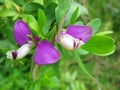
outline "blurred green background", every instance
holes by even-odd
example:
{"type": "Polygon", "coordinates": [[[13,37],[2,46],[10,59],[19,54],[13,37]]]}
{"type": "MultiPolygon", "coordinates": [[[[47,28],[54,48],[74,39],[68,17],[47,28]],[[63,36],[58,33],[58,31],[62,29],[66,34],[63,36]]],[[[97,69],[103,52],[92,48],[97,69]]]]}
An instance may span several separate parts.
{"type": "Polygon", "coordinates": [[[90,77],[84,74],[84,73],[79,67],[77,63],[74,59],[74,57],[71,53],[63,52],[64,53],[66,57],[61,57],[61,60],[57,63],[52,65],[44,66],[40,68],[40,73],[38,81],[34,82],[33,84],[31,80],[30,81],[29,73],[30,69],[31,61],[29,57],[31,57],[31,55],[29,55],[21,61],[17,62],[13,62],[9,60],[6,59],[6,55],[5,54],[7,50],[17,49],[17,45],[14,40],[13,35],[13,25],[16,19],[19,15],[20,13],[14,16],[15,12],[13,12],[13,10],[17,10],[17,5],[21,7],[27,2],[31,1],[33,0],[0,0],[0,86],[0,90],[120,90],[120,0],[77,0],[75,1],[79,2],[87,8],[89,12],[89,14],[81,17],[80,20],[84,21],[84,23],[87,23],[88,21],[98,17],[102,20],[102,24],[100,30],[103,31],[107,30],[111,30],[115,33],[109,35],[115,40],[116,48],[116,50],[114,54],[111,55],[106,57],[102,57],[93,55],[82,56],[81,58],[85,66],[89,73],[91,73],[96,79],[96,81],[91,79],[90,77]],[[5,17],[1,16],[1,11],[4,10],[11,12],[9,16],[6,12],[5,17]],[[15,5],[11,5],[11,1],[14,1],[15,5]]]}

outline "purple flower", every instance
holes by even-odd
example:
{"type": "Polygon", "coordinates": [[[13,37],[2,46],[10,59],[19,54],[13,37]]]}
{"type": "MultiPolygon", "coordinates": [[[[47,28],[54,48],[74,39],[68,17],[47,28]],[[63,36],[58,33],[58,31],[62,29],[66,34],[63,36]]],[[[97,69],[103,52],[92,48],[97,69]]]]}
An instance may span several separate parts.
{"type": "Polygon", "coordinates": [[[15,59],[20,59],[26,56],[35,45],[36,49],[34,56],[34,60],[35,64],[43,65],[47,64],[51,64],[57,62],[59,60],[60,56],[59,52],[55,49],[53,45],[48,41],[47,40],[39,41],[39,37],[37,36],[32,36],[32,34],[29,29],[27,24],[21,20],[20,20],[16,21],[16,22],[14,26],[14,37],[16,42],[21,46],[18,50],[15,51],[11,50],[13,51],[8,51],[7,54],[7,58],[10,59],[17,60],[15,59]]]}
{"type": "Polygon", "coordinates": [[[85,45],[86,40],[87,42],[90,37],[91,37],[92,33],[92,28],[89,26],[85,26],[75,25],[71,25],[67,27],[66,30],[62,31],[64,30],[60,30],[60,31],[57,36],[56,38],[56,42],[59,41],[59,42],[65,49],[69,50],[73,50],[83,45],[84,43],[85,45]]]}

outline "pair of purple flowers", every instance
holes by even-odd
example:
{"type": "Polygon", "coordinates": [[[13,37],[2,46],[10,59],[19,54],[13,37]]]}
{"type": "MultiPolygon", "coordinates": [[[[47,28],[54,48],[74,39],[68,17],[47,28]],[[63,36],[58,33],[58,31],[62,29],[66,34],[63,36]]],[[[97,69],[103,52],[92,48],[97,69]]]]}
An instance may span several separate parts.
{"type": "MultiPolygon", "coordinates": [[[[14,60],[19,59],[21,59],[27,55],[33,47],[36,47],[36,52],[35,50],[34,59],[33,57],[35,64],[42,65],[51,64],[56,62],[60,59],[60,55],[56,48],[54,48],[54,47],[49,41],[45,40],[40,41],[38,36],[32,36],[32,34],[28,27],[28,26],[25,22],[21,20],[17,20],[15,23],[14,28],[14,33],[13,31],[15,40],[21,47],[17,50],[15,52],[14,50],[10,51],[7,52],[7,58],[10,59],[14,60]]],[[[91,37],[92,33],[92,28],[88,26],[72,25],[71,25],[67,27],[66,30],[63,31],[62,28],[56,36],[56,38],[57,42],[61,44],[62,46],[68,50],[73,50],[81,46],[82,45],[91,37]]]]}

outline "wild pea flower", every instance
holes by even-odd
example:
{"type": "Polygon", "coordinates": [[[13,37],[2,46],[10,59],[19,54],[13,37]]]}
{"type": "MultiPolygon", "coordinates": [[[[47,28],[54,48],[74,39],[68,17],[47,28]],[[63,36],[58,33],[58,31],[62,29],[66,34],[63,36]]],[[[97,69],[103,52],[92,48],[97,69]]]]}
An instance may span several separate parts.
{"type": "Polygon", "coordinates": [[[16,21],[16,22],[14,26],[14,37],[16,42],[21,46],[18,50],[14,51],[15,50],[9,51],[5,54],[7,54],[7,58],[10,59],[14,60],[21,59],[27,55],[34,46],[36,47],[36,50],[34,56],[34,60],[35,64],[43,65],[47,64],[51,64],[57,62],[59,60],[60,56],[59,52],[55,49],[53,45],[48,41],[47,40],[39,41],[39,37],[37,36],[32,36],[32,34],[29,29],[26,23],[21,20],[20,20],[16,21]]]}
{"type": "Polygon", "coordinates": [[[92,33],[92,28],[89,26],[87,26],[83,25],[85,26],[75,25],[71,25],[67,27],[66,30],[64,30],[60,28],[60,30],[56,38],[56,42],[59,42],[65,49],[69,50],[73,50],[83,45],[83,43],[84,45],[86,41],[91,37],[92,33]]]}

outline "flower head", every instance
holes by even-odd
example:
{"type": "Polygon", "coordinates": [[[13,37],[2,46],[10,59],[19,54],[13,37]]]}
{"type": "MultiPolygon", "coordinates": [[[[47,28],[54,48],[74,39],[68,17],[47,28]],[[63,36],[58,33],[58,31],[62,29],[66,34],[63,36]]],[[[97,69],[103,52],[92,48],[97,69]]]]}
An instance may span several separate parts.
{"type": "Polygon", "coordinates": [[[51,64],[57,62],[59,60],[60,56],[59,52],[58,52],[50,42],[45,40],[41,41],[39,41],[39,37],[37,36],[32,36],[32,34],[28,27],[28,26],[24,21],[20,20],[19,20],[15,22],[14,29],[14,37],[16,42],[21,46],[18,50],[14,51],[15,50],[9,51],[5,54],[7,54],[7,58],[10,59],[16,60],[17,59],[21,59],[27,55],[34,46],[36,47],[36,50],[34,56],[34,61],[35,63],[40,65],[51,64]]]}
{"type": "Polygon", "coordinates": [[[57,36],[56,40],[60,42],[59,43],[66,49],[69,50],[73,50],[83,45],[84,43],[85,45],[86,40],[87,42],[90,37],[91,37],[92,33],[92,28],[89,26],[85,26],[75,25],[71,25],[67,27],[65,31],[63,31],[61,30],[57,36]]]}

